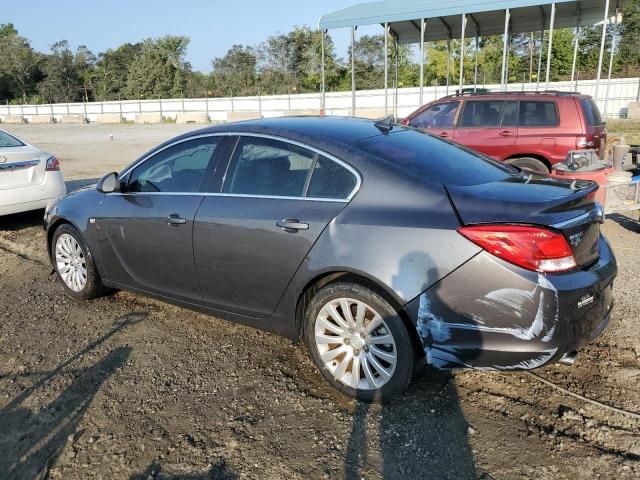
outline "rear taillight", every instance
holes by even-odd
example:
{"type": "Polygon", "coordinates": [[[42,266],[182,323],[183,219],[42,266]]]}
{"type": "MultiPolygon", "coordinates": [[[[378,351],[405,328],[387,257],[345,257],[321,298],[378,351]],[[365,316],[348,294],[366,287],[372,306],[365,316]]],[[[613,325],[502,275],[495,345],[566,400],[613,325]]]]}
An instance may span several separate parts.
{"type": "Polygon", "coordinates": [[[404,126],[407,126],[409,123],[409,119],[407,118],[403,118],[405,119],[401,120],[400,124],[404,126]]]}
{"type": "Polygon", "coordinates": [[[540,227],[509,225],[481,225],[475,226],[461,227],[458,232],[490,253],[504,260],[529,270],[549,273],[567,271],[576,267],[576,262],[570,247],[564,236],[560,233],[540,227]]]}
{"type": "Polygon", "coordinates": [[[60,171],[60,164],[58,159],[54,156],[53,156],[48,159],[47,158],[46,167],[46,171],[60,171]]]}
{"type": "Polygon", "coordinates": [[[587,149],[594,148],[595,146],[595,140],[593,135],[587,135],[583,136],[580,136],[576,137],[576,148],[579,149],[587,149]]]}

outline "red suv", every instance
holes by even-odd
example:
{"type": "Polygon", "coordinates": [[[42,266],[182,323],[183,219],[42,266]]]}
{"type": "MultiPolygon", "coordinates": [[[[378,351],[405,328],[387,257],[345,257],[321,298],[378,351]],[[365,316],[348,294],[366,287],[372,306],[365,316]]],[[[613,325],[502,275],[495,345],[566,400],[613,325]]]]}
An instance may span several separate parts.
{"type": "Polygon", "coordinates": [[[466,93],[448,96],[425,105],[404,119],[402,123],[461,144],[501,161],[506,161],[520,167],[548,173],[553,165],[564,160],[569,150],[594,148],[602,155],[606,139],[606,128],[596,104],[591,97],[577,93],[553,92],[537,92],[533,93],[519,92],[481,92],[466,93]]]}

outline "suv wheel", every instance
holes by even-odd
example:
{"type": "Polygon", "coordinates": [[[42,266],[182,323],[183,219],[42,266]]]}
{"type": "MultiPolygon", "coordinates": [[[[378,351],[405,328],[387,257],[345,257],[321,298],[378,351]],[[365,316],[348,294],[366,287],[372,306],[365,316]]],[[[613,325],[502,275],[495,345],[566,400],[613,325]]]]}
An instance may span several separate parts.
{"type": "Polygon", "coordinates": [[[384,402],[403,392],[411,381],[416,361],[412,340],[402,320],[394,308],[384,299],[373,291],[359,284],[348,282],[341,282],[326,286],[317,292],[307,307],[305,314],[305,341],[314,362],[325,378],[336,388],[346,395],[360,400],[384,402]]]}
{"type": "Polygon", "coordinates": [[[537,173],[548,174],[550,173],[549,169],[545,163],[535,158],[529,157],[522,157],[513,159],[506,162],[519,168],[531,170],[537,173]]]}

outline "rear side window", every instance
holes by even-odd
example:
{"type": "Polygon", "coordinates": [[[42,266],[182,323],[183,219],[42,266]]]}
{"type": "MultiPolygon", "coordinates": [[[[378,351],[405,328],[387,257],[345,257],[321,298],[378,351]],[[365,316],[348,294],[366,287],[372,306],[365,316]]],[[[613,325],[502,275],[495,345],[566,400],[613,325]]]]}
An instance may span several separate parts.
{"type": "Polygon", "coordinates": [[[459,101],[454,101],[452,102],[440,103],[429,107],[417,114],[414,118],[410,120],[409,125],[415,128],[419,128],[423,129],[430,128],[452,128],[454,123],[457,110],[459,106],[459,101]]]}
{"type": "Polygon", "coordinates": [[[241,137],[235,151],[229,170],[226,175],[223,192],[228,193],[251,195],[302,197],[308,175],[317,155],[313,152],[297,146],[276,140],[253,137],[241,137]]]}
{"type": "Polygon", "coordinates": [[[356,186],[357,180],[354,174],[346,168],[339,164],[331,160],[324,157],[320,157],[315,166],[309,185],[306,197],[317,198],[347,199],[356,186]]]}
{"type": "Polygon", "coordinates": [[[480,128],[506,126],[511,126],[515,125],[517,108],[517,103],[513,101],[493,100],[469,100],[464,103],[463,110],[459,124],[460,127],[475,127],[480,128]]]}
{"type": "Polygon", "coordinates": [[[549,101],[520,101],[520,120],[519,125],[526,127],[557,126],[559,123],[557,111],[555,102],[549,101]]]}
{"type": "Polygon", "coordinates": [[[601,115],[597,106],[592,98],[582,98],[580,101],[584,114],[586,121],[588,126],[599,126],[603,125],[603,121],[601,115]]]}
{"type": "Polygon", "coordinates": [[[510,167],[473,151],[416,130],[405,129],[396,131],[386,135],[380,135],[363,140],[357,144],[362,149],[378,157],[386,160],[413,175],[442,184],[461,185],[472,185],[501,180],[507,178],[517,171],[510,167]]]}
{"type": "Polygon", "coordinates": [[[1,131],[0,132],[0,148],[5,147],[13,147],[24,146],[24,144],[20,141],[14,137],[5,132],[1,131]]]}

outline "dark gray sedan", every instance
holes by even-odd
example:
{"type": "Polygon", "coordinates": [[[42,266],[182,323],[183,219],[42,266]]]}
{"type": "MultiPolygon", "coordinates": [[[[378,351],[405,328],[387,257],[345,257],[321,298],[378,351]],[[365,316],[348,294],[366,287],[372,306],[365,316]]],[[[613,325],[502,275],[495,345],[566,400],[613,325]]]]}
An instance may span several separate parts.
{"type": "Polygon", "coordinates": [[[614,255],[599,229],[604,216],[594,197],[596,184],[556,180],[507,166],[425,133],[387,123],[350,119],[308,117],[245,122],[213,127],[180,136],[157,147],[119,173],[108,174],[94,187],[70,194],[46,210],[47,249],[66,293],[85,301],[121,288],[304,341],[314,361],[327,380],[345,394],[364,400],[387,400],[406,389],[420,360],[439,368],[532,369],[556,361],[571,362],[578,348],[601,333],[611,316],[613,280],[617,271],[614,255]]]}

